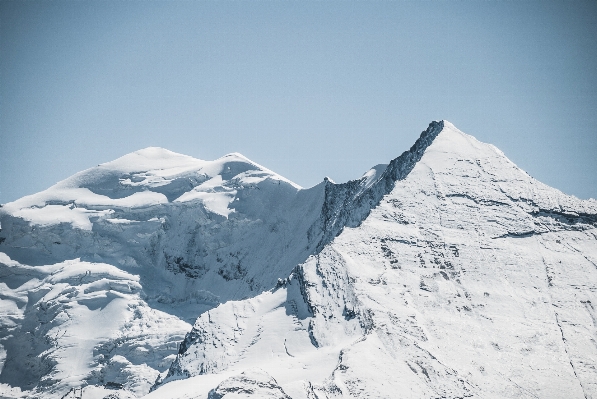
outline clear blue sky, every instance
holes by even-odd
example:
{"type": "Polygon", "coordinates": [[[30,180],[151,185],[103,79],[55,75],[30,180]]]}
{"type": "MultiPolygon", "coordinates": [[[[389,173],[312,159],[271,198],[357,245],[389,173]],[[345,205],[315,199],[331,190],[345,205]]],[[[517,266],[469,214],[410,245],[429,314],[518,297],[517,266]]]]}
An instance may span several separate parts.
{"type": "Polygon", "coordinates": [[[305,187],[319,183],[326,174],[339,183],[357,177],[374,165],[387,162],[409,148],[431,120],[448,119],[462,130],[502,149],[510,159],[539,180],[581,198],[597,197],[597,1],[453,1],[95,1],[0,1],[0,204],[46,188],[76,172],[147,146],[159,146],[210,161],[235,150],[305,187]]]}

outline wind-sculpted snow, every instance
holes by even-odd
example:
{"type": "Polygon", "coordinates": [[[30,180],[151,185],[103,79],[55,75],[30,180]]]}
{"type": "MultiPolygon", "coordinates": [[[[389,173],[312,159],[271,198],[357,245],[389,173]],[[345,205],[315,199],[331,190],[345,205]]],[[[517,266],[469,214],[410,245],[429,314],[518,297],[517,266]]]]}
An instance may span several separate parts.
{"type": "Polygon", "coordinates": [[[0,208],[0,346],[0,395],[15,397],[151,398],[287,397],[316,399],[352,397],[403,398],[597,398],[597,200],[581,201],[539,183],[509,161],[496,147],[481,143],[444,121],[432,123],[413,147],[387,165],[377,165],[359,179],[339,185],[328,181],[306,190],[235,153],[214,161],[203,161],[155,148],[145,149],[78,174],[49,189],[0,208]]]}

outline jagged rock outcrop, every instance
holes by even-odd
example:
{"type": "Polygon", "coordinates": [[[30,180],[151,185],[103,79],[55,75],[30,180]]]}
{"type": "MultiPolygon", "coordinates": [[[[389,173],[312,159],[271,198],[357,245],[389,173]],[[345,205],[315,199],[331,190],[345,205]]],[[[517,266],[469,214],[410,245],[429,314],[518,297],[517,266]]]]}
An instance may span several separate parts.
{"type": "Polygon", "coordinates": [[[208,399],[248,398],[255,397],[271,399],[291,399],[270,375],[260,370],[251,370],[229,378],[220,383],[216,388],[209,392],[208,399]]]}
{"type": "Polygon", "coordinates": [[[422,133],[420,137],[410,149],[389,163],[383,170],[373,168],[371,174],[366,174],[363,178],[340,184],[336,184],[325,178],[325,196],[319,221],[312,227],[310,231],[323,232],[322,237],[316,248],[317,253],[347,227],[357,227],[369,214],[372,209],[378,205],[383,196],[389,194],[393,188],[396,181],[404,179],[421,158],[427,148],[444,127],[444,121],[430,123],[429,127],[422,133]]]}

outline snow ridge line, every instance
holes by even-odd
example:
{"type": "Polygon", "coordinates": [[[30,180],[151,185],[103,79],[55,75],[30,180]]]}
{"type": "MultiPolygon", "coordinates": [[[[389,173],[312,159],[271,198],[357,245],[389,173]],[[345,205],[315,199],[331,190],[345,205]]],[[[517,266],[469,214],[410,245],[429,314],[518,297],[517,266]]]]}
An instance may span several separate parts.
{"type": "Polygon", "coordinates": [[[363,178],[340,184],[335,184],[325,177],[325,194],[320,218],[310,229],[308,233],[312,234],[318,230],[322,232],[322,237],[313,253],[318,253],[330,242],[343,231],[344,227],[358,227],[362,222],[379,203],[383,197],[391,192],[394,187],[396,181],[405,179],[422,157],[425,151],[444,128],[444,121],[432,121],[426,130],[422,132],[419,138],[410,149],[391,161],[388,166],[378,179],[369,187],[364,187],[365,179],[363,178]]]}

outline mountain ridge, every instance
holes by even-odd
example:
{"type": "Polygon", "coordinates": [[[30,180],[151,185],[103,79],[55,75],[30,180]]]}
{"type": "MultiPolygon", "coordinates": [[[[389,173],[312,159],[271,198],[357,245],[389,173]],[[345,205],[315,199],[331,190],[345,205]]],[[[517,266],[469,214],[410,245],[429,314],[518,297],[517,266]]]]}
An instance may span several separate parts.
{"type": "Polygon", "coordinates": [[[269,373],[291,397],[395,397],[396,391],[416,397],[596,397],[592,361],[596,360],[594,310],[597,261],[596,204],[569,197],[536,181],[503,156],[502,152],[450,127],[452,135],[439,135],[427,154],[357,226],[347,227],[294,271],[290,278],[281,282],[275,290],[249,302],[227,303],[198,318],[164,381],[159,381],[151,398],[180,391],[180,395],[198,383],[231,385],[240,378],[233,374],[257,366],[269,373]],[[279,324],[289,323],[286,331],[267,323],[278,308],[292,309],[275,317],[279,324]],[[296,375],[296,361],[318,372],[309,376],[296,375]],[[224,326],[234,320],[246,320],[237,329],[215,330],[213,326],[224,326]],[[561,219],[558,211],[573,216],[583,209],[591,218],[561,219]],[[261,337],[267,329],[276,330],[278,339],[261,337]],[[472,160],[462,154],[470,147],[478,147],[472,160]],[[256,354],[272,352],[272,357],[255,362],[256,354]],[[245,335],[257,349],[243,344],[245,335]],[[253,357],[240,354],[252,350],[253,357]],[[306,377],[308,385],[298,383],[306,377]],[[207,376],[221,376],[217,381],[207,376]]]}
{"type": "MultiPolygon", "coordinates": [[[[0,384],[0,392],[9,392],[8,385],[16,386],[35,397],[59,397],[81,386],[88,395],[144,396],[153,385],[150,397],[177,396],[200,380],[210,397],[263,385],[273,397],[283,394],[295,398],[359,396],[358,392],[377,392],[378,397],[393,397],[383,384],[411,392],[414,397],[459,397],[484,393],[490,397],[517,397],[515,383],[502,382],[507,392],[491,383],[482,389],[477,373],[445,346],[432,320],[458,331],[462,329],[445,315],[472,314],[460,322],[474,330],[489,317],[501,321],[502,312],[483,314],[481,305],[496,310],[501,303],[528,312],[527,297],[539,302],[518,277],[516,252],[533,271],[526,280],[533,281],[543,272],[545,284],[533,283],[562,307],[555,323],[543,320],[552,340],[559,327],[561,343],[524,345],[569,354],[571,371],[559,363],[548,363],[555,374],[576,375],[586,398],[592,396],[591,369],[582,365],[595,356],[590,350],[580,353],[592,331],[578,311],[591,313],[589,303],[597,303],[590,289],[596,261],[597,201],[579,200],[539,183],[509,161],[501,151],[459,131],[447,121],[432,122],[411,148],[385,166],[376,166],[359,178],[339,185],[328,180],[306,190],[234,152],[215,161],[203,161],[158,148],[147,148],[83,172],[76,188],[59,186],[0,208],[0,282],[3,286],[0,384]],[[499,288],[506,275],[520,304],[488,288],[479,294],[479,282],[467,276],[483,273],[499,288]],[[159,160],[145,167],[125,165],[127,157],[153,157],[159,160]],[[87,365],[73,362],[72,342],[79,342],[87,365]],[[92,331],[96,317],[112,319],[112,328],[92,331]],[[570,303],[569,279],[585,295],[570,303]],[[392,383],[379,378],[392,370],[405,377],[392,383]],[[556,259],[564,261],[574,272],[566,280],[556,259]],[[472,374],[459,380],[451,369],[472,374]],[[366,363],[380,375],[367,374],[366,363]],[[163,163],[164,154],[178,161],[163,163]],[[569,318],[585,330],[566,323],[569,318]],[[541,249],[527,252],[525,245],[541,249]],[[425,301],[439,304],[429,309],[425,301]]],[[[527,358],[536,361],[531,352],[516,363],[494,360],[486,350],[482,355],[496,363],[491,379],[500,381],[509,368],[528,375],[527,358]]],[[[522,345],[496,322],[495,333],[513,345],[522,345]]],[[[468,342],[451,334],[453,340],[468,354],[468,342]]],[[[575,379],[551,377],[567,386],[575,379]]],[[[514,318],[515,325],[524,325],[524,319],[514,318]]],[[[527,329],[538,329],[534,320],[527,329]]]]}

